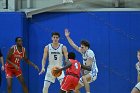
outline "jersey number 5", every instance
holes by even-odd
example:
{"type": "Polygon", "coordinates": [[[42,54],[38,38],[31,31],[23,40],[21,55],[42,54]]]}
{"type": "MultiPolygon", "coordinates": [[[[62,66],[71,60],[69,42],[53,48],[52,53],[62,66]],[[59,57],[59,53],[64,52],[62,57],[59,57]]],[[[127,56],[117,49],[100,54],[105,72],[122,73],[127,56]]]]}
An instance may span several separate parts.
{"type": "Polygon", "coordinates": [[[54,55],[54,60],[57,60],[57,55],[54,55]]]}

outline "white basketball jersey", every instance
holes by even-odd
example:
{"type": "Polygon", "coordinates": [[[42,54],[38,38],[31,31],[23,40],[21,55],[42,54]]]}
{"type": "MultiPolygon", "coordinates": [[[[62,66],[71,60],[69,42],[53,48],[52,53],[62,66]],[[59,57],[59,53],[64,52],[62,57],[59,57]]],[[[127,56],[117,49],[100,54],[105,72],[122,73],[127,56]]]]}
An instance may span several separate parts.
{"type": "Polygon", "coordinates": [[[48,52],[49,56],[48,54],[49,58],[49,62],[48,67],[58,66],[62,67],[63,63],[63,55],[62,50],[63,44],[59,44],[58,48],[54,49],[56,48],[53,48],[52,44],[49,44],[45,47],[48,47],[48,52]]]}
{"type": "Polygon", "coordinates": [[[97,64],[96,66],[96,61],[94,52],[90,49],[89,49],[84,53],[82,55],[83,59],[83,63],[85,66],[88,58],[92,58],[93,60],[93,62],[91,68],[92,68],[90,72],[86,70],[86,73],[90,73],[94,75],[97,75],[98,71],[97,64]]]}

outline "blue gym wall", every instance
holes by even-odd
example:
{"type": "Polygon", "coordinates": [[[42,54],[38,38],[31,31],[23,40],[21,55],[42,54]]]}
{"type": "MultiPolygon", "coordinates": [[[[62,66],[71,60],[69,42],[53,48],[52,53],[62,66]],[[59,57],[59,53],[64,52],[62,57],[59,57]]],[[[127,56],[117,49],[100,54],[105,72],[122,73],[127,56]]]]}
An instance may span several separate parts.
{"type": "MultiPolygon", "coordinates": [[[[24,13],[0,13],[0,45],[5,59],[8,50],[10,46],[14,44],[14,40],[16,36],[22,36],[24,41],[24,45],[26,48],[29,57],[31,61],[38,65],[41,70],[41,63],[44,47],[49,43],[51,43],[51,32],[56,31],[60,33],[61,37],[59,41],[68,47],[68,51],[75,51],[77,55],[77,59],[82,63],[82,59],[81,55],[72,48],[67,41],[64,34],[64,29],[67,28],[71,31],[70,37],[74,40],[76,44],[80,46],[80,41],[84,39],[88,40],[91,44],[91,48],[94,52],[96,56],[97,63],[99,70],[98,76],[97,80],[93,83],[91,83],[91,93],[129,93],[136,83],[137,76],[135,67],[135,63],[137,62],[136,52],[140,47],[140,42],[139,44],[140,39],[139,34],[140,36],[140,12],[89,12],[83,13],[85,12],[77,13],[59,13],[44,13],[36,15],[31,19],[26,19],[24,13]]],[[[24,78],[29,89],[30,93],[42,93],[43,86],[45,74],[39,76],[37,71],[33,67],[29,67],[24,61],[21,65],[22,66],[24,78]]],[[[19,83],[16,79],[14,79],[13,88],[13,93],[22,93],[21,85],[19,83]]],[[[53,83],[49,90],[49,93],[58,93],[60,87],[58,80],[55,85],[53,83]]],[[[1,92],[2,91],[6,90],[6,81],[4,72],[2,72],[2,76],[3,80],[1,88],[1,92]]],[[[84,87],[80,90],[85,93],[84,87]]]]}
{"type": "MultiPolygon", "coordinates": [[[[2,13],[1,11],[0,16],[0,47],[2,51],[4,59],[4,61],[6,60],[6,56],[10,47],[14,44],[15,44],[15,39],[18,35],[19,36],[23,37],[24,35],[23,31],[25,30],[24,25],[25,22],[23,21],[25,20],[24,17],[25,17],[24,13],[16,13],[12,12],[8,13],[2,13]]],[[[13,81],[14,82],[13,85],[13,92],[11,93],[21,93],[22,89],[21,90],[21,86],[18,81],[18,80],[14,78],[13,81]]],[[[1,71],[2,75],[2,85],[0,89],[0,93],[7,93],[5,92],[7,87],[5,75],[5,74],[6,73],[1,71]]],[[[29,68],[24,68],[23,71],[23,73],[25,77],[26,84],[28,84],[28,73],[27,69],[29,68]]],[[[24,61],[24,63],[22,62],[21,61],[21,65],[23,69],[24,65],[26,65],[24,61]]],[[[24,44],[25,46],[27,45],[25,44],[24,44]]],[[[1,68],[1,63],[0,66],[1,68]]]]}

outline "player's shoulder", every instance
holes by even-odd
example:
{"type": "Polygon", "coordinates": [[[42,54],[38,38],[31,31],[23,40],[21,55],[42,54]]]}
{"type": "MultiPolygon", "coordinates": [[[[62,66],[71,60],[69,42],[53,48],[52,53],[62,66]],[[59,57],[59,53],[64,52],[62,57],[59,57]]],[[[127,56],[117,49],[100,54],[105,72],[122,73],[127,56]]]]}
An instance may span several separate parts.
{"type": "Polygon", "coordinates": [[[24,48],[26,47],[22,46],[23,49],[26,49],[24,48]]]}
{"type": "Polygon", "coordinates": [[[59,47],[60,46],[64,47],[65,45],[61,43],[59,43],[59,47]]]}
{"type": "Polygon", "coordinates": [[[10,53],[13,53],[16,49],[16,45],[12,45],[9,50],[10,53]]]}
{"type": "Polygon", "coordinates": [[[23,51],[25,52],[26,50],[26,48],[22,46],[23,51]]]}
{"type": "Polygon", "coordinates": [[[85,55],[88,57],[94,57],[95,56],[94,52],[90,49],[87,50],[85,55]]]}
{"type": "Polygon", "coordinates": [[[45,45],[44,50],[44,52],[48,52],[51,47],[51,44],[53,43],[48,43],[50,44],[45,45]]]}
{"type": "Polygon", "coordinates": [[[94,52],[90,49],[89,48],[86,52],[88,54],[92,54],[90,53],[94,54],[94,52]]]}
{"type": "Polygon", "coordinates": [[[13,45],[9,48],[12,49],[16,47],[16,45],[13,45]]]}
{"type": "Polygon", "coordinates": [[[60,46],[64,49],[68,48],[64,45],[65,44],[60,43],[60,46]]]}
{"type": "Polygon", "coordinates": [[[16,50],[16,45],[12,45],[9,50],[9,51],[14,52],[12,51],[16,50]]]}
{"type": "Polygon", "coordinates": [[[62,48],[66,48],[65,44],[64,46],[63,44],[62,48]]]}
{"type": "Polygon", "coordinates": [[[47,47],[51,46],[52,43],[48,43],[50,44],[45,45],[45,48],[49,48],[47,47]]]}

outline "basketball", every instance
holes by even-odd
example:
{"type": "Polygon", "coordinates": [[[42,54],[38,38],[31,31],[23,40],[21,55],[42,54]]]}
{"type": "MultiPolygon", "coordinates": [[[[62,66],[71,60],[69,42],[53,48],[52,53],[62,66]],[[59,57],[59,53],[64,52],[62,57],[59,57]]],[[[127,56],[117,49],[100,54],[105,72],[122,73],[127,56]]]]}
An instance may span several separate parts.
{"type": "Polygon", "coordinates": [[[54,69],[55,70],[60,68],[61,67],[54,66],[51,70],[52,75],[55,77],[59,77],[62,73],[62,71],[58,72],[60,73],[55,73],[54,69]]]}

